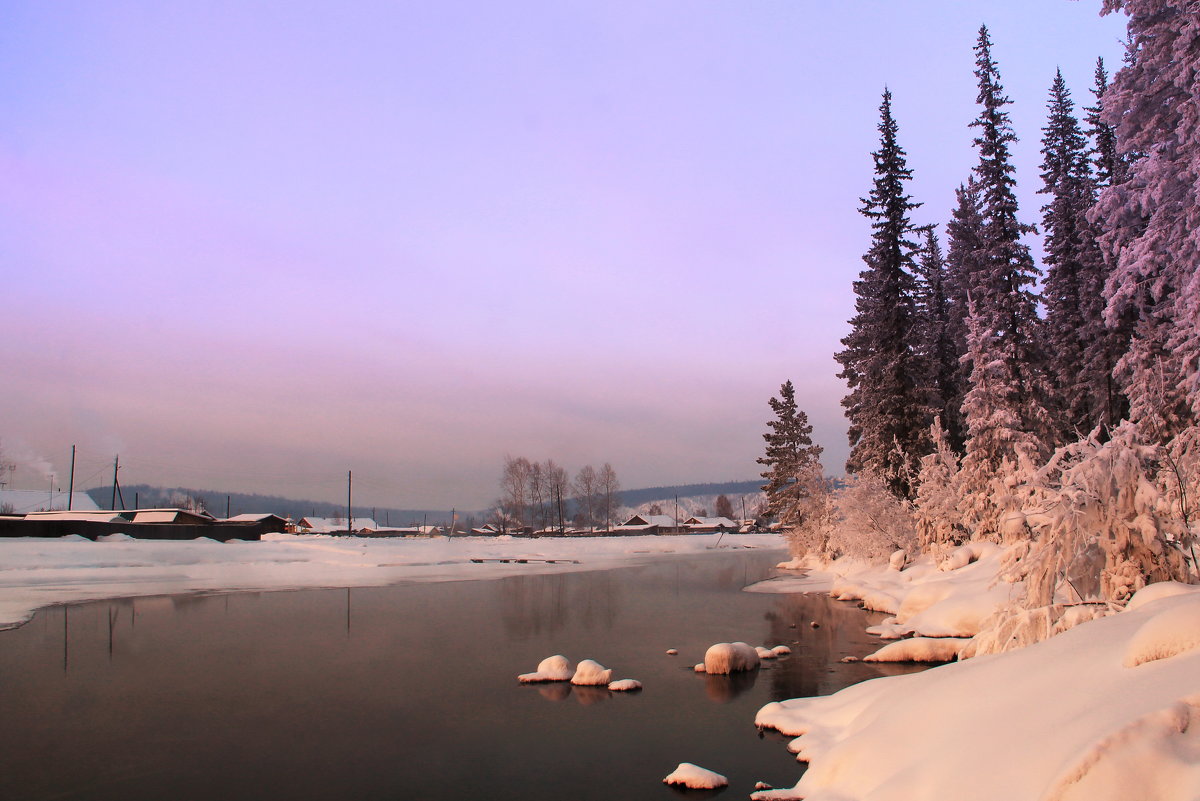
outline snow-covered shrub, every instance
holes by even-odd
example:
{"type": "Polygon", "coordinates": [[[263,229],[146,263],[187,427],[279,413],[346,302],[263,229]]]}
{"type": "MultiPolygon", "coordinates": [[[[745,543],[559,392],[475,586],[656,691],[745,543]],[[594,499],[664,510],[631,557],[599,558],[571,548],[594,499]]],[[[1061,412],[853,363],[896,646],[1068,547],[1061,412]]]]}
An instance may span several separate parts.
{"type": "Polygon", "coordinates": [[[966,530],[962,527],[957,482],[959,467],[958,458],[950,445],[946,431],[938,417],[931,427],[931,439],[935,450],[921,458],[918,476],[918,487],[914,503],[914,518],[918,543],[921,549],[940,558],[948,547],[960,544],[966,539],[966,530]]]}
{"type": "Polygon", "coordinates": [[[1165,447],[1142,443],[1136,425],[1126,421],[1114,431],[1111,440],[1101,443],[1096,432],[1084,440],[1061,448],[1038,476],[1038,505],[1028,509],[1026,517],[1041,536],[1026,561],[1027,608],[1053,604],[1059,591],[1069,591],[1066,600],[1090,600],[1071,576],[1093,579],[1098,588],[1098,600],[1122,603],[1140,588],[1153,581],[1194,579],[1196,567],[1190,565],[1193,536],[1189,526],[1186,498],[1199,484],[1193,432],[1187,432],[1165,447]],[[1104,560],[1093,558],[1097,547],[1104,560]],[[1086,576],[1098,567],[1100,576],[1086,576]]]}
{"type": "Polygon", "coordinates": [[[873,471],[863,471],[847,477],[846,482],[833,496],[834,519],[829,538],[829,549],[836,554],[870,560],[886,559],[898,550],[913,550],[917,543],[916,532],[911,503],[895,497],[884,477],[873,471]]]}
{"type": "Polygon", "coordinates": [[[782,531],[794,556],[800,557],[810,555],[822,558],[827,555],[833,515],[832,495],[819,463],[802,473],[798,481],[804,485],[798,494],[799,500],[792,506],[782,531]]]}

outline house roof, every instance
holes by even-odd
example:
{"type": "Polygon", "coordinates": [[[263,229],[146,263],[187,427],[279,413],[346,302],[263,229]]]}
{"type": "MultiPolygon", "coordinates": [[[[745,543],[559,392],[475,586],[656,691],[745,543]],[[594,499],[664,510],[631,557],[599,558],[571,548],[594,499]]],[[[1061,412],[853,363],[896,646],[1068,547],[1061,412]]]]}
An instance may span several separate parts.
{"type": "Polygon", "coordinates": [[[667,528],[673,528],[676,524],[675,518],[669,515],[635,515],[620,526],[620,528],[641,527],[648,527],[655,526],[667,528]]]}
{"type": "Polygon", "coordinates": [[[702,517],[694,516],[689,518],[685,521],[685,525],[707,527],[714,527],[737,528],[739,524],[729,518],[723,517],[702,517]]]}

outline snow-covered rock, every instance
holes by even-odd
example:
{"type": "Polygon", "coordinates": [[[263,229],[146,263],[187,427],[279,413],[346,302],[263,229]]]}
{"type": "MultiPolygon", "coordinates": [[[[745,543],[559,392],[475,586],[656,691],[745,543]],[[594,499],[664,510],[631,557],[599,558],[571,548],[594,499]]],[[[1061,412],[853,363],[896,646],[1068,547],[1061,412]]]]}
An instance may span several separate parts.
{"type": "Polygon", "coordinates": [[[711,674],[725,674],[756,669],[760,666],[760,658],[756,649],[741,641],[732,643],[718,643],[711,646],[706,652],[703,665],[705,672],[711,674]]]}
{"type": "Polygon", "coordinates": [[[517,679],[523,683],[529,683],[567,681],[571,680],[575,672],[575,666],[563,655],[554,655],[544,659],[540,662],[536,671],[532,673],[520,674],[517,679]]]}
{"type": "Polygon", "coordinates": [[[771,649],[761,646],[756,646],[755,650],[760,660],[773,659],[777,658],[777,654],[771,649]]]}
{"type": "Polygon", "coordinates": [[[643,685],[640,681],[632,679],[621,679],[608,684],[608,690],[616,692],[622,692],[635,691],[643,689],[643,685]]]}
{"type": "Polygon", "coordinates": [[[717,789],[728,785],[728,780],[722,775],[690,763],[685,762],[680,764],[673,772],[662,780],[665,784],[685,787],[689,789],[717,789]]]}
{"type": "Polygon", "coordinates": [[[612,669],[605,668],[595,660],[585,659],[579,663],[573,676],[570,680],[572,684],[584,686],[607,686],[612,680],[612,669]]]}
{"type": "Polygon", "coordinates": [[[792,653],[791,649],[787,645],[780,645],[774,646],[771,650],[773,651],[776,657],[788,655],[792,653]]]}

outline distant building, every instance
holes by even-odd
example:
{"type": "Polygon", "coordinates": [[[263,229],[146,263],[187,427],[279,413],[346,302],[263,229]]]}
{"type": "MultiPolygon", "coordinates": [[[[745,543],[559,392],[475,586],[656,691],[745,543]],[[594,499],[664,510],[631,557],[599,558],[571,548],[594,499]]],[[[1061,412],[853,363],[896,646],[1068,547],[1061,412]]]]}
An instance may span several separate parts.
{"type": "Polygon", "coordinates": [[[692,533],[707,533],[733,531],[738,531],[741,525],[737,522],[725,517],[703,517],[693,516],[684,521],[684,528],[692,533]]]}
{"type": "Polygon", "coordinates": [[[623,523],[613,528],[613,533],[620,534],[672,534],[679,533],[679,528],[674,517],[667,515],[652,515],[636,514],[623,523]]]}

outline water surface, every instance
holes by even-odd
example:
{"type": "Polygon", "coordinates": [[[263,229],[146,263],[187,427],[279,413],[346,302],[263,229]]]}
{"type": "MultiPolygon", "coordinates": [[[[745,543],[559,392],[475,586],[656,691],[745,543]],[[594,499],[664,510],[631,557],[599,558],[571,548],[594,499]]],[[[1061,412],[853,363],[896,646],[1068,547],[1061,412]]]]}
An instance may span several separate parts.
{"type": "Polygon", "coordinates": [[[91,801],[278,799],[520,799],[678,799],[661,781],[680,761],[695,762],[730,777],[729,798],[745,797],[757,780],[790,787],[803,770],[784,750],[784,738],[755,731],[753,715],[767,701],[832,692],[853,682],[909,668],[838,662],[843,655],[864,656],[879,645],[862,630],[878,617],[823,596],[744,594],[741,587],[772,575],[779,552],[738,552],[658,559],[643,566],[600,571],[381,588],[142,598],[52,608],[19,629],[0,633],[0,799],[87,799],[91,801]],[[646,690],[632,695],[566,685],[519,685],[514,678],[554,653],[598,660],[621,678],[641,679],[646,690]],[[695,675],[690,668],[713,642],[741,639],[755,645],[788,644],[795,653],[754,673],[732,678],[695,675]]]}

